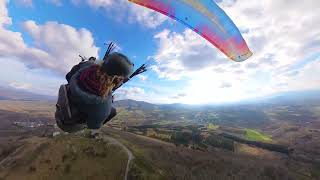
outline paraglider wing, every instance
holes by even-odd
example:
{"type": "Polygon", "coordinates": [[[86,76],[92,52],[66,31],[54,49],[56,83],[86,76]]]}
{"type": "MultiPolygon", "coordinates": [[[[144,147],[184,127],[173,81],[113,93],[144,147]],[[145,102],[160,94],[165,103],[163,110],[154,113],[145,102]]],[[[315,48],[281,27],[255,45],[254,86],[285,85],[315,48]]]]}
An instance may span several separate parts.
{"type": "Polygon", "coordinates": [[[243,61],[251,57],[252,53],[249,49],[246,43],[237,27],[221,8],[212,0],[129,0],[129,1],[154,10],[163,14],[184,24],[194,31],[199,34],[220,50],[227,56],[231,59],[238,62],[243,61]]]}

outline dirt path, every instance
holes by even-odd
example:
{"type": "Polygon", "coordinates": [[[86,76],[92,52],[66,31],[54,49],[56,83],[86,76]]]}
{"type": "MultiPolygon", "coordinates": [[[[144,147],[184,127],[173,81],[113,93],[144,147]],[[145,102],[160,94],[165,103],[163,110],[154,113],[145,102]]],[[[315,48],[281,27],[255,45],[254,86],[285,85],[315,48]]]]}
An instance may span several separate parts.
{"type": "Polygon", "coordinates": [[[103,138],[103,139],[111,143],[112,144],[113,144],[117,145],[121,147],[125,150],[128,155],[128,160],[126,168],[125,176],[124,180],[127,180],[128,174],[130,168],[130,164],[131,162],[134,158],[134,157],[131,151],[125,146],[120,142],[117,140],[111,137],[105,135],[101,137],[103,138]]]}

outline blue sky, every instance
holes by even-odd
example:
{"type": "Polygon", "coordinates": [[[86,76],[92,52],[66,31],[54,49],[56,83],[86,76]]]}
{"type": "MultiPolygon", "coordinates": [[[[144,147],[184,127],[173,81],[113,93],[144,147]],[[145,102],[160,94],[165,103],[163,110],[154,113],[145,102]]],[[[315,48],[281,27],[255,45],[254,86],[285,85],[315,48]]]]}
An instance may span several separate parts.
{"type": "Polygon", "coordinates": [[[151,57],[157,59],[154,69],[128,83],[116,93],[118,99],[128,98],[156,103],[188,103],[193,104],[227,102],[263,96],[278,92],[295,90],[320,89],[320,15],[315,12],[320,12],[320,3],[308,0],[301,5],[298,1],[288,3],[284,0],[280,0],[275,3],[268,0],[253,2],[249,0],[238,1],[230,0],[218,0],[218,5],[223,8],[243,33],[243,35],[254,54],[252,58],[242,63],[237,63],[230,61],[210,44],[198,35],[179,23],[172,20],[163,15],[133,4],[125,0],[45,0],[1,0],[0,5],[0,63],[4,69],[0,73],[0,86],[9,86],[47,95],[56,95],[60,84],[65,83],[64,75],[71,67],[79,61],[78,55],[103,57],[105,47],[103,43],[113,41],[117,44],[119,52],[126,54],[138,66],[151,57]]]}

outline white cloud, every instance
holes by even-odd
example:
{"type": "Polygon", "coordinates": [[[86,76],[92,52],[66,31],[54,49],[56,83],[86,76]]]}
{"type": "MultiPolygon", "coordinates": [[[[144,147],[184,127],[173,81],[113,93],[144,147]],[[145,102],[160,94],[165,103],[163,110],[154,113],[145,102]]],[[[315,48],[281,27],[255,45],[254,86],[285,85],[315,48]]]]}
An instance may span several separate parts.
{"type": "Polygon", "coordinates": [[[312,44],[320,39],[320,14],[315,12],[320,11],[320,1],[308,0],[302,2],[295,0],[291,1],[285,0],[274,1],[268,0],[253,2],[249,0],[245,0],[241,1],[235,1],[232,6],[222,6],[228,14],[241,29],[247,29],[248,33],[243,34],[248,41],[249,46],[253,49],[255,56],[250,60],[259,63],[263,63],[267,54],[271,55],[270,58],[277,63],[268,68],[277,68],[291,64],[300,61],[304,60],[305,57],[318,51],[320,51],[320,44],[312,44]],[[310,49],[305,48],[309,44],[315,45],[310,49]]]}
{"type": "Polygon", "coordinates": [[[21,5],[28,7],[32,7],[33,5],[33,1],[31,0],[14,0],[15,2],[21,5]]]}
{"type": "Polygon", "coordinates": [[[139,6],[134,4],[130,4],[129,7],[129,11],[132,16],[129,16],[129,21],[133,22],[137,22],[140,23],[140,24],[150,28],[154,28],[160,25],[168,19],[167,17],[159,13],[144,7],[139,6]]]}
{"type": "Polygon", "coordinates": [[[153,57],[159,61],[155,70],[159,77],[172,80],[176,80],[185,77],[190,80],[184,90],[188,95],[180,100],[180,102],[193,103],[203,103],[229,101],[239,100],[252,97],[260,96],[284,90],[296,90],[312,88],[320,88],[319,78],[316,61],[310,63],[298,71],[292,68],[307,60],[310,56],[320,53],[320,13],[320,1],[308,0],[303,2],[295,0],[293,1],[284,0],[276,1],[267,0],[257,1],[244,0],[240,1],[228,0],[224,0],[219,4],[231,18],[243,33],[243,35],[254,54],[249,60],[241,63],[235,63],[229,60],[220,52],[200,36],[188,29],[181,33],[172,32],[168,30],[164,30],[155,36],[159,47],[157,52],[153,57]]]}
{"type": "Polygon", "coordinates": [[[127,99],[134,99],[139,100],[145,93],[144,89],[137,87],[124,87],[120,88],[120,89],[116,91],[115,96],[116,94],[116,100],[127,99]]]}
{"type": "MultiPolygon", "coordinates": [[[[53,4],[57,6],[61,6],[62,4],[62,0],[45,0],[48,2],[53,4]]],[[[33,0],[29,0],[31,1],[33,0]]]]}
{"type": "Polygon", "coordinates": [[[173,96],[169,97],[173,99],[178,99],[188,96],[184,93],[180,93],[178,94],[177,94],[173,96]]]}
{"type": "Polygon", "coordinates": [[[154,37],[159,43],[159,48],[157,54],[153,56],[157,61],[157,65],[154,70],[163,78],[167,78],[173,80],[179,79],[184,76],[189,76],[189,73],[195,72],[203,69],[208,67],[212,67],[228,63],[221,55],[222,54],[217,54],[217,50],[210,44],[206,41],[199,35],[189,29],[186,30],[181,34],[170,31],[166,29],[161,32],[155,35],[154,37]]]}
{"type": "Polygon", "coordinates": [[[9,84],[10,86],[17,89],[21,89],[30,90],[32,88],[32,84],[27,83],[13,82],[9,84]]]}
{"type": "MultiPolygon", "coordinates": [[[[33,7],[33,0],[12,0],[15,2],[19,4],[20,5],[26,6],[27,7],[33,7]]],[[[61,6],[62,4],[62,0],[44,0],[47,2],[53,4],[57,6],[61,6]]],[[[74,0],[71,2],[76,1],[77,0],[75,0],[74,0]]],[[[77,2],[73,2],[75,3],[77,2]]]]}
{"type": "Polygon", "coordinates": [[[169,94],[167,93],[158,93],[161,92],[165,92],[163,91],[162,90],[162,86],[159,90],[159,92],[149,91],[145,91],[143,87],[131,86],[129,87],[122,87],[115,92],[115,100],[132,99],[139,101],[144,101],[157,104],[159,103],[163,104],[172,103],[173,101],[172,96],[176,96],[180,98],[184,98],[184,94],[167,95],[169,94]]]}
{"type": "Polygon", "coordinates": [[[12,21],[10,17],[8,15],[8,11],[6,7],[6,5],[8,1],[9,0],[2,0],[0,3],[0,28],[6,25],[11,25],[12,21]]]}
{"type": "MultiPolygon", "coordinates": [[[[240,1],[230,0],[223,0],[220,5],[234,21],[241,31],[249,46],[255,55],[245,62],[237,63],[227,60],[223,54],[197,34],[188,29],[181,33],[176,33],[169,30],[163,30],[154,36],[158,42],[159,48],[152,57],[158,60],[154,69],[161,78],[175,80],[184,78],[189,80],[178,92],[169,91],[162,94],[143,90],[143,86],[119,89],[119,95],[123,97],[154,102],[170,103],[174,102],[193,103],[207,103],[239,100],[280,91],[319,88],[320,83],[319,76],[319,59],[308,63],[303,66],[295,67],[312,55],[320,52],[320,13],[320,1],[308,0],[302,2],[297,0],[282,0],[276,1],[266,0],[256,1],[244,0],[240,1]],[[179,93],[186,95],[179,97],[179,93]]],[[[30,68],[45,68],[57,72],[64,73],[76,62],[79,53],[86,56],[97,55],[98,49],[94,44],[93,36],[87,29],[77,29],[68,25],[52,22],[41,24],[31,21],[24,22],[23,27],[33,40],[31,44],[26,44],[21,33],[12,31],[8,29],[12,22],[6,7],[7,0],[0,1],[0,57],[12,56],[30,68]]],[[[125,19],[132,23],[138,23],[150,28],[156,28],[169,18],[146,8],[136,5],[125,0],[72,0],[74,4],[87,3],[91,8],[102,9],[110,14],[118,14],[114,18],[125,19]]],[[[30,88],[41,90],[40,86],[29,82],[26,84],[32,84],[30,88]]],[[[6,83],[20,83],[20,87],[29,87],[25,84],[12,80],[6,83]]],[[[55,79],[50,81],[57,85],[59,81],[55,79]]],[[[19,0],[28,3],[32,0],[19,0]]],[[[163,86],[156,89],[162,91],[163,86]]],[[[35,81],[40,79],[33,77],[35,81]]],[[[43,85],[45,80],[41,79],[43,85]]]]}
{"type": "Polygon", "coordinates": [[[284,84],[284,85],[275,90],[287,91],[294,90],[320,89],[320,78],[319,73],[320,75],[320,58],[318,58],[318,59],[309,63],[302,68],[297,71],[295,70],[289,73],[279,75],[278,82],[284,84]]]}
{"type": "Polygon", "coordinates": [[[232,84],[226,82],[222,82],[224,83],[221,83],[220,88],[228,88],[232,87],[232,84]]]}
{"type": "Polygon", "coordinates": [[[4,68],[0,72],[0,86],[9,86],[17,88],[22,88],[27,90],[38,94],[51,95],[56,95],[60,85],[61,84],[66,82],[63,77],[58,77],[50,75],[47,70],[35,69],[30,69],[25,66],[21,61],[14,58],[0,58],[0,63],[4,68]],[[7,75],[10,74],[10,76],[7,75]]]}
{"type": "Polygon", "coordinates": [[[83,28],[79,29],[75,29],[74,27],[56,22],[47,22],[42,25],[40,25],[33,21],[27,21],[23,23],[23,27],[32,40],[31,44],[26,43],[21,33],[10,30],[9,27],[12,23],[11,17],[9,17],[7,7],[6,8],[8,1],[0,1],[0,57],[2,64],[6,67],[7,73],[2,76],[2,84],[5,84],[22,88],[30,88],[36,92],[44,94],[56,92],[57,86],[63,82],[63,78],[66,72],[75,64],[79,62],[78,55],[81,54],[85,56],[98,56],[98,49],[95,45],[91,32],[83,28]],[[12,76],[15,79],[5,76],[10,73],[15,72],[12,76]],[[53,73],[60,74],[59,78],[57,80],[57,76],[53,76],[53,73]],[[7,65],[5,66],[6,60],[12,62],[7,65]],[[51,73],[51,77],[47,76],[51,73]],[[32,77],[32,81],[28,77],[32,77]],[[11,82],[7,80],[11,78],[11,82]],[[13,80],[18,79],[22,81],[13,80]]]}
{"type": "Polygon", "coordinates": [[[115,3],[119,3],[119,0],[118,2],[114,0],[90,0],[86,2],[91,6],[98,8],[99,7],[108,7],[115,4],[115,3]]]}
{"type": "Polygon", "coordinates": [[[71,26],[54,22],[48,22],[43,25],[38,25],[33,21],[26,21],[23,25],[24,29],[30,34],[34,41],[34,45],[37,49],[46,53],[50,56],[46,58],[38,61],[44,62],[44,61],[48,64],[49,68],[59,72],[65,73],[77,62],[77,58],[79,54],[87,57],[94,56],[98,57],[98,48],[94,44],[94,40],[92,36],[91,32],[83,28],[78,30],[77,30],[71,26]]]}
{"type": "Polygon", "coordinates": [[[127,19],[129,22],[134,23],[138,23],[148,28],[154,28],[160,25],[169,18],[166,17],[166,16],[144,7],[142,7],[126,0],[72,0],[72,1],[75,5],[79,5],[81,3],[85,3],[89,5],[91,7],[97,9],[101,8],[105,10],[108,14],[113,16],[114,19],[118,19],[120,21],[124,20],[122,19],[127,19]]]}
{"type": "Polygon", "coordinates": [[[83,1],[81,0],[71,0],[71,3],[77,6],[83,1]]]}
{"type": "Polygon", "coordinates": [[[12,31],[7,28],[11,23],[11,19],[8,15],[8,12],[6,7],[7,3],[6,1],[0,1],[0,57],[14,57],[18,59],[30,68],[45,68],[59,73],[64,74],[78,61],[78,54],[81,54],[85,56],[98,56],[98,49],[94,44],[94,40],[90,31],[83,28],[78,30],[71,26],[54,22],[48,22],[43,25],[39,25],[32,21],[27,21],[23,23],[23,27],[27,33],[31,36],[33,41],[31,45],[26,44],[21,33],[12,31]]]}
{"type": "Polygon", "coordinates": [[[38,25],[33,21],[28,21],[23,24],[24,28],[30,35],[32,37],[34,46],[28,46],[25,42],[20,32],[14,32],[0,27],[0,56],[4,57],[7,56],[11,56],[16,57],[31,68],[44,68],[58,72],[63,74],[67,72],[73,65],[77,63],[78,54],[81,54],[85,56],[97,56],[98,52],[98,48],[94,45],[94,41],[91,34],[88,30],[84,29],[77,30],[70,26],[62,24],[58,24],[57,22],[48,22],[43,25],[38,25]]]}

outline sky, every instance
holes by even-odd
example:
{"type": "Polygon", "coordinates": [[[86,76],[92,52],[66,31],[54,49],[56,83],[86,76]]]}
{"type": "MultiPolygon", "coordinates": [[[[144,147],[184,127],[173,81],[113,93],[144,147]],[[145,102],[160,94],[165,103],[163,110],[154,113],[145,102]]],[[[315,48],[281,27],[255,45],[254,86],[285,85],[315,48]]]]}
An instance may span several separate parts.
{"type": "Polygon", "coordinates": [[[150,59],[156,59],[152,68],[146,73],[135,78],[116,91],[116,99],[131,99],[156,103],[170,103],[203,104],[239,101],[268,95],[279,92],[320,89],[320,12],[320,0],[307,0],[303,1],[293,0],[214,0],[236,24],[254,55],[248,60],[240,63],[231,61],[202,37],[181,24],[163,15],[125,0],[0,0],[0,86],[21,89],[44,95],[56,95],[60,85],[66,83],[65,75],[72,67],[80,61],[79,54],[88,57],[93,56],[102,58],[106,49],[105,43],[112,41],[116,43],[117,51],[125,54],[138,66],[150,59]]]}

